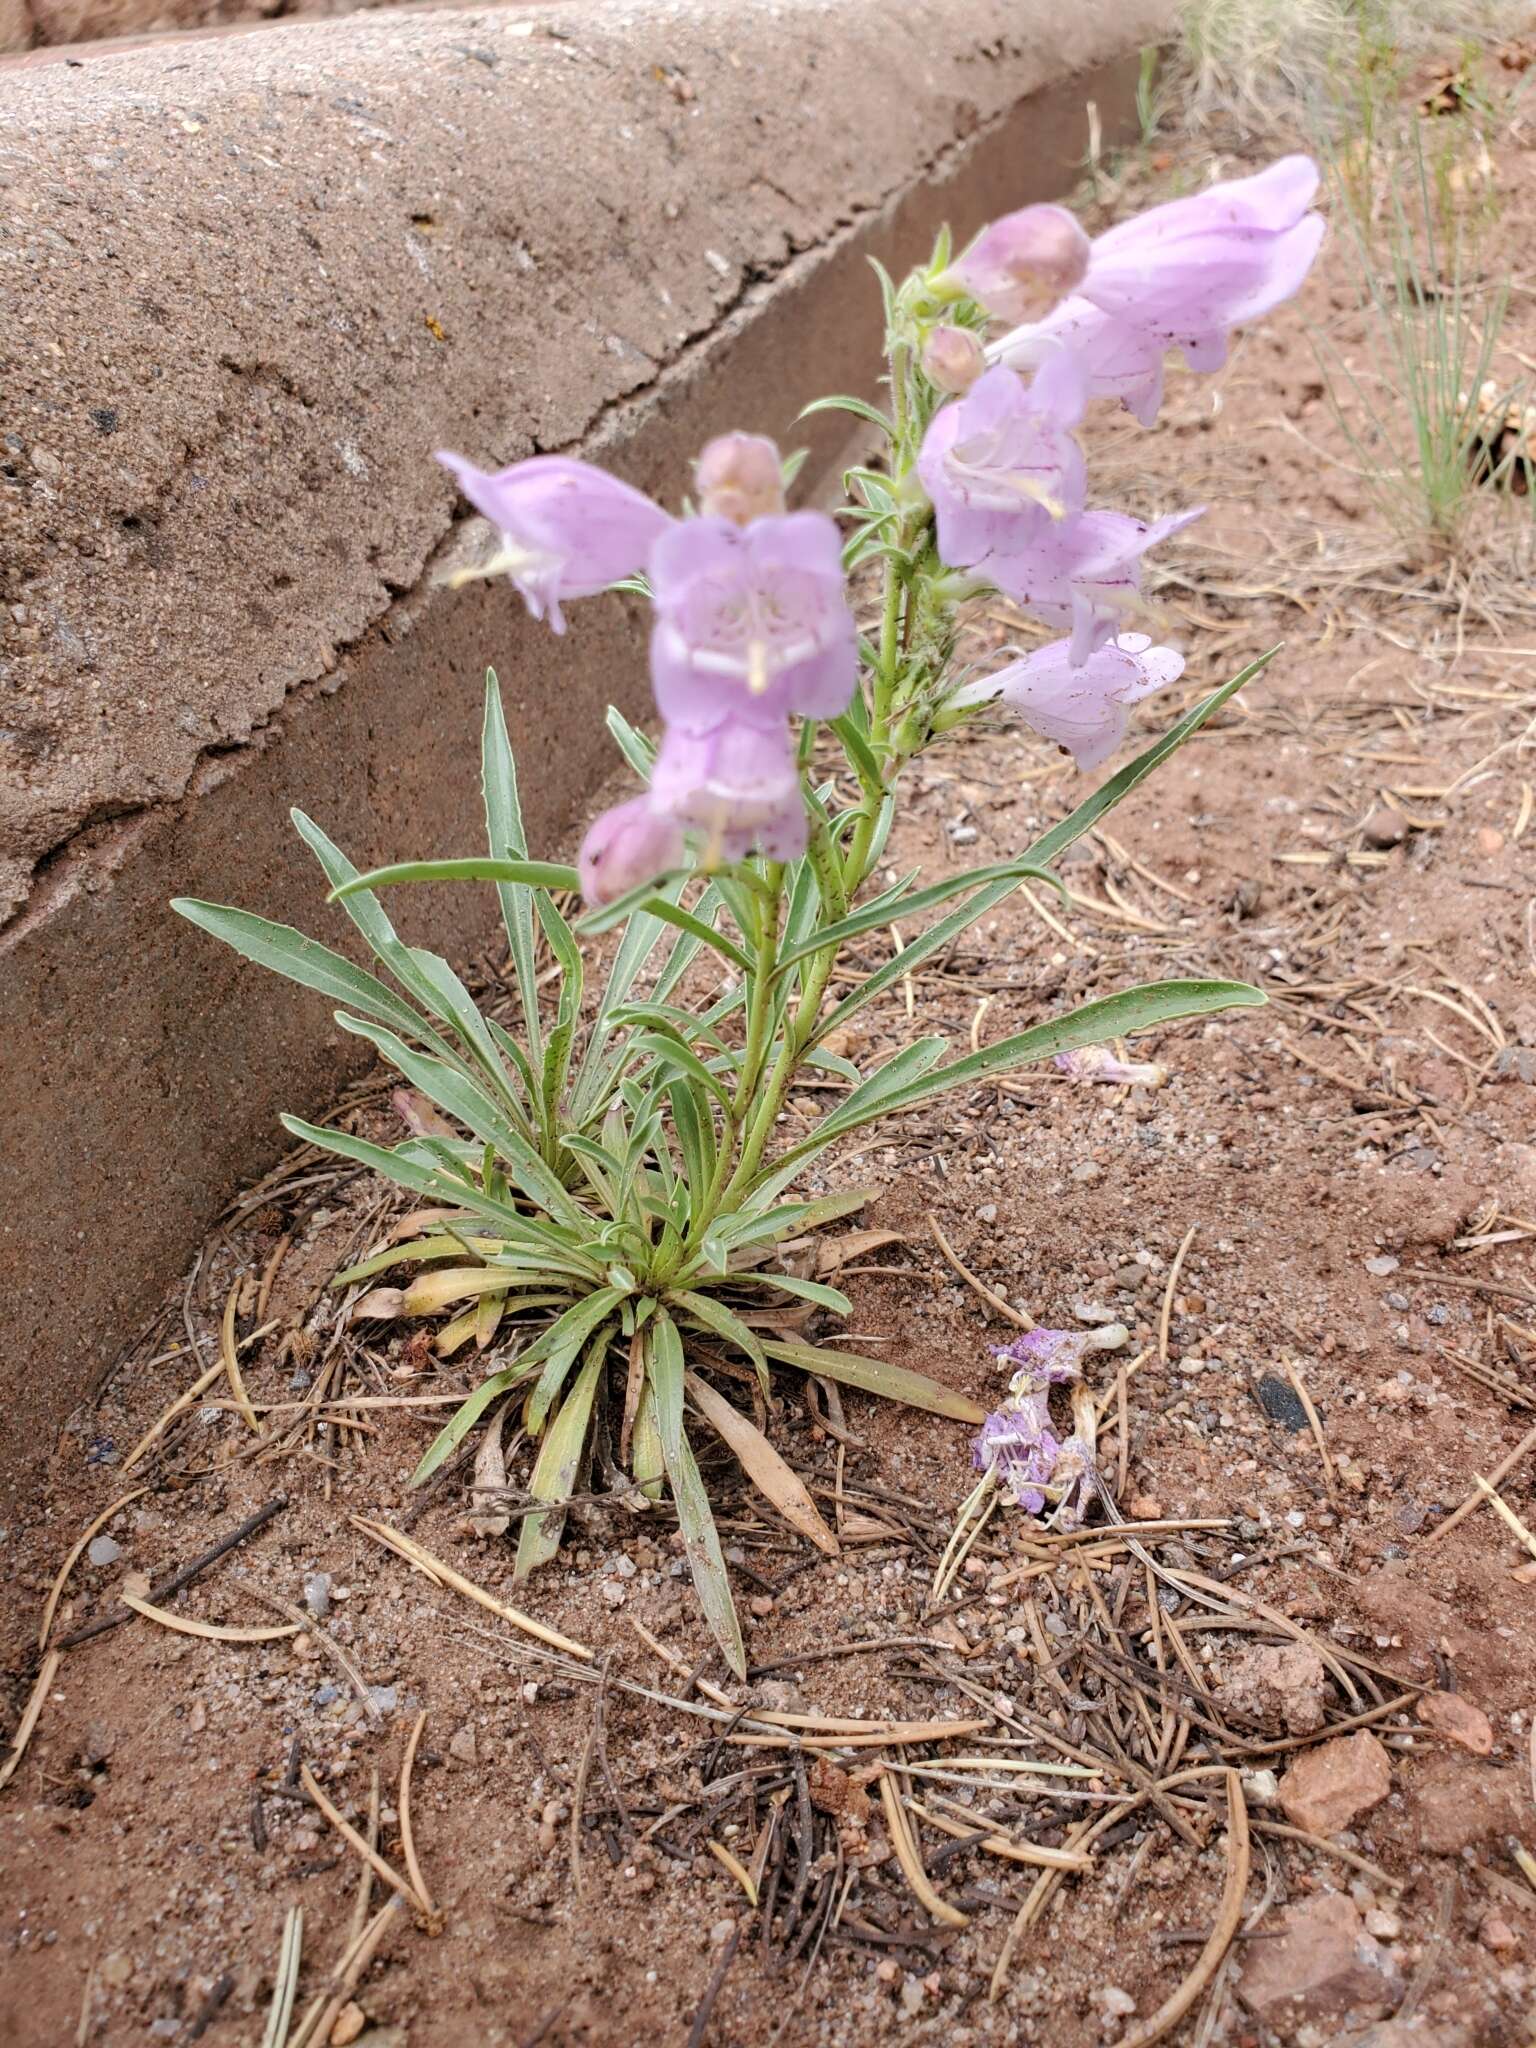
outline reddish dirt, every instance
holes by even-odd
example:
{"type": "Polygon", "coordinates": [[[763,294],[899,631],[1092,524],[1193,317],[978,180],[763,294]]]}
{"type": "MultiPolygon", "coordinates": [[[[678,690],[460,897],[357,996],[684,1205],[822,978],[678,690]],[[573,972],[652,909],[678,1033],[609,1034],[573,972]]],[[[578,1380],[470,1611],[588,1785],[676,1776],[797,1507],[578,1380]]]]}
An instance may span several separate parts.
{"type": "MultiPolygon", "coordinates": [[[[1160,1035],[1165,1091],[1105,1091],[1035,1072],[901,1124],[827,1180],[881,1191],[863,1221],[906,1238],[852,1263],[857,1343],[989,1400],[1009,1327],[942,1259],[928,1217],[983,1282],[1053,1326],[1099,1304],[1133,1327],[1128,1351],[1089,1359],[1099,1387],[1132,1355],[1123,1505],[1231,1523],[1156,1541],[1163,1564],[1221,1574],[1335,1652],[1458,1696],[1488,1717],[1486,1756],[1396,1714],[1379,1720],[1392,1789],[1334,1842],[1377,1872],[1280,1836],[1256,1833],[1244,1928],[1263,1945],[1308,1901],[1346,1894],[1391,1958],[1382,2048],[1526,2043],[1536,2007],[1536,1898],[1511,1850],[1535,1847],[1531,1561],[1486,1508],[1436,1531],[1536,1420],[1536,949],[1529,603],[1486,571],[1470,608],[1398,562],[1322,399],[1308,332],[1332,319],[1341,348],[1357,344],[1339,238],[1303,301],[1246,341],[1218,383],[1179,377],[1157,434],[1099,436],[1100,488],[1162,510],[1208,493],[1217,507],[1159,595],[1163,628],[1190,650],[1189,701],[1277,639],[1286,649],[1244,698],[1067,862],[1066,936],[1015,900],[912,988],[920,1026],[989,1041],[1081,997],[1173,973],[1239,974],[1268,989],[1267,1010],[1160,1035]],[[1317,1408],[1332,1480],[1310,1428],[1275,1419],[1290,1362],[1317,1408]]],[[[439,1410],[359,1410],[371,1430],[263,1465],[238,1414],[207,1406],[173,1430],[110,1531],[121,1557],[72,1572],[54,1634],[108,1609],[125,1570],[162,1576],[283,1489],[288,1505],[174,1604],[183,1615],[245,1626],[276,1620],[240,1583],[301,1602],[306,1574],[331,1575],[330,1636],[386,1696],[375,1727],[313,1637],[249,1646],[190,1640],[140,1619],[65,1653],[26,1757],[0,1799],[0,1852],[9,1875],[4,2043],[257,2041],[289,1906],[305,1909],[304,2011],[348,1938],[358,1862],[319,1816],[279,1791],[294,1746],[353,1813],[381,1772],[385,1853],[400,1860],[394,1789],[416,1708],[429,1712],[414,1784],[415,1836],[442,1930],[396,1924],[356,1994],[375,2048],[496,2044],[992,2042],[1079,2048],[1127,2037],[1188,1972],[1218,1912],[1226,1832],[1214,1805],[1181,1837],[1160,1813],[1128,1820],[1022,1938],[997,2003],[987,1981],[1034,1872],[919,1830],[932,1881],[969,1924],[935,1927],[892,1860],[884,1818],[841,1819],[845,1921],[776,1961],[708,1838],[748,1862],[774,1798],[720,1788],[735,1770],[782,1764],[791,1829],[799,1797],[784,1753],[717,1746],[718,1728],[617,1689],[621,1679],[680,1695],[694,1666],[719,1679],[664,1517],[581,1507],[557,1564],[514,1590],[509,1543],[469,1529],[466,1466],[427,1500],[412,1533],[476,1582],[612,1658],[598,1746],[592,1689],[536,1663],[514,1631],[375,1546],[348,1516],[412,1517],[405,1482],[439,1410]],[[703,2035],[689,2035],[712,1977],[739,1932],[703,2035]],[[669,1671],[638,1640],[635,1619],[683,1663],[669,1671]],[[589,1822],[574,1869],[569,1814],[578,1797],[589,1822]],[[625,1839],[619,1798],[659,1841],[625,1839]]],[[[757,1515],[719,1459],[705,1458],[722,1493],[760,1704],[869,1718],[1031,1713],[1072,1743],[1133,1739],[1138,1709],[1073,1648],[1093,1632],[1084,1577],[1065,1562],[1026,1585],[1028,1524],[997,1519],[949,1617],[924,1615],[934,1551],[969,1484],[967,1429],[847,1395],[845,1555],[828,1561],[757,1515]],[[853,1650],[899,1636],[943,1647],[853,1650]]],[[[296,1398],[330,1334],[324,1286],[389,1213],[378,1185],[314,1161],[241,1205],[189,1276],[185,1311],[210,1361],[230,1288],[282,1256],[244,1377],[254,1400],[296,1398]]],[[[7,1532],[6,1726],[32,1689],[38,1608],[71,1541],[121,1492],[125,1452],[193,1377],[178,1298],[62,1441],[35,1511],[7,1532]]],[[[1002,858],[1076,800],[1070,769],[1029,735],[990,729],[929,757],[890,851],[897,869],[1002,858]]],[[[409,1338],[387,1329],[350,1361],[353,1391],[467,1388],[473,1367],[431,1368],[409,1338]]],[[[1175,2037],[1253,2047],[1278,2036],[1237,2000],[1241,1953],[1175,2037]]],[[[788,1455],[832,1481],[836,1451],[785,1374],[774,1434],[788,1455]]],[[[1536,165],[1512,146],[1499,165],[1506,227],[1536,222],[1536,165]]],[[[864,1017],[861,1062],[914,1032],[902,989],[864,1017]]],[[[1189,1634],[1213,1687],[1241,1663],[1246,1638],[1229,1628],[1189,1634]]],[[[1143,1574],[1122,1552],[1094,1582],[1139,1627],[1143,1574]]],[[[1081,1809],[1044,1799],[1005,1810],[1048,1844],[1081,1809]]],[[[1316,2045],[1355,2038],[1328,2003],[1277,2037],[1316,2045]]],[[[1536,1524],[1536,1454],[1501,1483],[1513,1512],[1536,1524]]],[[[818,1820],[815,1897],[826,1897],[837,1827],[818,1820]]],[[[369,1130],[387,1122],[377,1085],[344,1110],[369,1130]]],[[[1121,1457],[1112,1402],[1101,1447],[1112,1480],[1121,1457]]],[[[1529,351],[1536,326],[1523,301],[1512,340],[1529,351]]],[[[1208,1760],[1197,1722],[1183,1762],[1208,1760]]],[[[1329,1722],[1353,1711],[1333,1683],[1329,1722]]]]}

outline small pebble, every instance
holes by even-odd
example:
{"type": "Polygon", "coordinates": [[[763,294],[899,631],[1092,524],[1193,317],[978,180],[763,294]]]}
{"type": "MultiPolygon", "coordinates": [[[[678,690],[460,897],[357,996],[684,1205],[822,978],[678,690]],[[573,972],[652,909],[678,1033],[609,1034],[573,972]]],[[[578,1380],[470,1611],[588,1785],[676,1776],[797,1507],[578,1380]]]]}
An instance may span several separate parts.
{"type": "Polygon", "coordinates": [[[324,1619],[329,1612],[332,1581],[329,1573],[315,1572],[306,1575],[303,1583],[304,1599],[308,1611],[317,1619],[324,1619]]]}
{"type": "Polygon", "coordinates": [[[89,1545],[87,1554],[90,1564],[97,1567],[111,1566],[122,1556],[121,1546],[109,1535],[103,1534],[96,1537],[89,1545]]]}

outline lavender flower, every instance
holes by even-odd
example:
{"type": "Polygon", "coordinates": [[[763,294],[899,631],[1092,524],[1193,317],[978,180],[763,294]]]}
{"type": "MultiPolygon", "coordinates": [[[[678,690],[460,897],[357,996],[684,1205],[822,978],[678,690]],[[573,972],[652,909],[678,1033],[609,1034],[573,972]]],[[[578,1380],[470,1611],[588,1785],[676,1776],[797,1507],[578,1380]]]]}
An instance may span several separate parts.
{"type": "Polygon", "coordinates": [[[951,702],[969,705],[1000,696],[1030,728],[1071,752],[1078,768],[1086,772],[1099,767],[1120,745],[1128,725],[1131,705],[1181,676],[1184,658],[1171,648],[1154,647],[1146,634],[1124,634],[1097,649],[1077,668],[1071,664],[1071,642],[1054,642],[957,691],[951,702]]]}
{"type": "Polygon", "coordinates": [[[945,274],[940,284],[959,290],[976,301],[996,319],[1017,323],[1039,317],[1080,284],[1088,264],[1091,244],[1073,214],[1054,204],[1035,204],[990,223],[945,274]]]}
{"type": "Polygon", "coordinates": [[[992,1347],[993,1357],[1016,1368],[1009,1388],[1012,1394],[1019,1395],[1078,1379],[1083,1358],[1089,1350],[1117,1348],[1126,1341],[1127,1333],[1121,1324],[1111,1324],[1079,1333],[1036,1327],[1004,1346],[992,1347]]]}
{"type": "Polygon", "coordinates": [[[455,475],[465,496],[500,531],[500,551],[477,574],[507,573],[521,592],[533,617],[547,617],[554,632],[564,632],[562,601],[599,592],[643,567],[654,543],[673,523],[669,515],[639,492],[592,465],[563,457],[535,457],[489,475],[452,452],[439,451],[437,459],[455,475]]]}
{"type": "Polygon", "coordinates": [[[1139,1085],[1160,1089],[1168,1080],[1167,1072],[1161,1065],[1149,1062],[1131,1062],[1120,1059],[1109,1047],[1089,1046],[1056,1054],[1054,1061],[1056,1068],[1073,1080],[1121,1085],[1139,1085]]]}
{"type": "Polygon", "coordinates": [[[705,834],[704,867],[740,860],[756,848],[774,859],[787,860],[805,851],[807,821],[793,739],[784,719],[768,726],[731,714],[704,731],[678,724],[667,727],[653,773],[650,802],[663,816],[705,834]]]}
{"type": "Polygon", "coordinates": [[[1086,474],[1083,456],[1071,434],[1086,407],[1086,380],[1076,360],[1063,349],[1045,359],[1028,388],[1009,370],[1000,366],[986,372],[963,398],[940,409],[927,429],[917,463],[919,477],[934,506],[940,555],[951,568],[972,567],[995,555],[1026,551],[1057,523],[1082,509],[1086,474]]]}
{"type": "Polygon", "coordinates": [[[1070,352],[1085,375],[1089,397],[1117,399],[1144,427],[1154,426],[1162,401],[1164,344],[1152,336],[1106,313],[1078,294],[1065,299],[1046,319],[1016,328],[987,347],[988,362],[1006,365],[1021,373],[1034,370],[1062,348],[1070,352]]]}
{"type": "Polygon", "coordinates": [[[637,886],[680,864],[683,851],[682,831],[676,821],[658,809],[648,793],[611,808],[594,820],[583,839],[577,863],[584,900],[593,909],[613,901],[637,886]]]}
{"type": "Polygon", "coordinates": [[[1069,663],[1077,668],[1116,634],[1123,615],[1140,595],[1140,559],[1147,551],[1202,516],[1203,506],[1149,523],[1109,510],[1093,511],[1036,531],[1016,551],[995,553],[979,569],[1001,590],[1047,625],[1070,627],[1069,663]]]}
{"type": "Polygon", "coordinates": [[[1305,155],[1291,155],[1249,177],[1220,183],[1197,194],[1156,207],[1107,231],[1092,243],[1086,271],[1055,311],[1006,335],[989,351],[997,361],[1025,369],[1040,360],[1041,349],[1065,343],[1081,356],[1092,394],[1118,397],[1145,426],[1154,423],[1162,396],[1162,355],[1178,346],[1192,371],[1213,371],[1225,362],[1230,331],[1271,310],[1299,289],[1317,255],[1326,226],[1321,215],[1309,210],[1320,180],[1316,164],[1305,155]]]}
{"type": "Polygon", "coordinates": [[[856,630],[844,586],[839,532],[830,517],[812,510],[755,519],[744,527],[708,515],[671,525],[655,543],[649,564],[657,616],[651,651],[654,693],[663,718],[700,734],[728,717],[774,731],[791,715],[834,717],[846,708],[857,680],[856,630]]]}

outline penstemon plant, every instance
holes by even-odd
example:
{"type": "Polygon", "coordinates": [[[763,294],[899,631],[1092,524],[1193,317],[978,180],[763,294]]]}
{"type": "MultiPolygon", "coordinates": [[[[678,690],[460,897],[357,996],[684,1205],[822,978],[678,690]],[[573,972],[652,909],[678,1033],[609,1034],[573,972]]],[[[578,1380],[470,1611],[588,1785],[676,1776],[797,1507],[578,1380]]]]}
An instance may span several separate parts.
{"type": "MultiPolygon", "coordinates": [[[[884,275],[889,409],[832,397],[879,437],[876,458],[849,471],[840,515],[785,508],[786,469],[771,441],[732,433],[705,448],[682,517],[582,461],[538,456],[491,476],[442,456],[500,541],[477,574],[507,574],[558,634],[565,602],[620,585],[649,594],[659,747],[609,712],[618,747],[645,788],[591,825],[575,867],[530,859],[499,691],[488,676],[481,757],[489,855],[358,872],[310,818],[294,821],[391,984],[292,930],[242,911],[182,900],[177,910],[243,954],[341,1002],[338,1023],[374,1045],[408,1085],[394,1098],[410,1134],[392,1148],[286,1116],[292,1134],[385,1174],[424,1203],[338,1285],[375,1282],[352,1306],[356,1317],[439,1317],[438,1354],[474,1346],[492,1369],[424,1455],[416,1479],[430,1475],[500,1397],[510,1394],[537,1446],[517,1548],[519,1576],[554,1555],[580,1474],[593,1465],[634,1503],[670,1490],[702,1607],[732,1670],[745,1671],[742,1637],[684,1411],[716,1430],[785,1519],[829,1553],[838,1546],[800,1479],[711,1374],[792,1367],[973,1425],[983,1411],[925,1376],[794,1335],[805,1306],[846,1314],[846,1295],[787,1268],[785,1243],[861,1206],[864,1194],[792,1195],[814,1162],[863,1127],[1031,1061],[1084,1053],[1144,1028],[1264,1000],[1244,983],[1182,979],[1127,989],[963,1055],[927,1034],[867,1072],[836,1050],[852,1017],[1061,856],[1258,670],[1232,678],[1013,859],[924,884],[920,869],[875,888],[908,765],[996,697],[1092,770],[1122,742],[1133,703],[1181,675],[1182,658],[1123,628],[1144,551],[1196,514],[1151,523],[1086,505],[1086,466],[1074,433],[1093,397],[1118,399],[1151,424],[1169,346],[1200,370],[1222,361],[1228,332],[1297,289],[1321,240],[1311,162],[1289,157],[1261,173],[1155,209],[1090,241],[1069,211],[1033,205],[992,225],[955,260],[947,241],[899,287],[884,275]],[[521,1009],[517,1034],[479,1009],[444,958],[400,940],[379,900],[388,886],[455,879],[496,885],[521,1009]],[[1067,637],[978,675],[956,660],[965,605],[995,591],[1067,637]],[[899,916],[912,935],[897,957],[833,997],[841,948],[899,916]],[[807,1067],[846,1085],[836,1105],[805,1135],[781,1136],[780,1112],[807,1067]],[[586,1005],[581,938],[620,928],[601,991],[586,1005]],[[861,636],[848,597],[855,572],[879,582],[878,628],[861,636]],[[557,967],[553,1001],[541,998],[540,941],[557,967]],[[578,888],[589,908],[573,923],[561,905],[578,888]],[[841,753],[833,771],[819,766],[823,739],[841,753]]],[[[1040,1396],[1023,1501],[1062,1448],[1045,1426],[1040,1396]]]]}

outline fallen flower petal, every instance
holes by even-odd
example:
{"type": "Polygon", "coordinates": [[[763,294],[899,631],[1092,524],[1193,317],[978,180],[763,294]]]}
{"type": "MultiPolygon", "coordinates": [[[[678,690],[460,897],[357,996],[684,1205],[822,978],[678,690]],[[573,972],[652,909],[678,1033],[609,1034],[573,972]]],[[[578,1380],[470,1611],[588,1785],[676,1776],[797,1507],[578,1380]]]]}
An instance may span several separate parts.
{"type": "Polygon", "coordinates": [[[1157,1063],[1124,1061],[1106,1046],[1090,1046],[1056,1054],[1054,1065],[1073,1080],[1160,1088],[1167,1083],[1167,1071],[1157,1063]]]}

